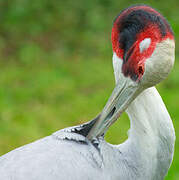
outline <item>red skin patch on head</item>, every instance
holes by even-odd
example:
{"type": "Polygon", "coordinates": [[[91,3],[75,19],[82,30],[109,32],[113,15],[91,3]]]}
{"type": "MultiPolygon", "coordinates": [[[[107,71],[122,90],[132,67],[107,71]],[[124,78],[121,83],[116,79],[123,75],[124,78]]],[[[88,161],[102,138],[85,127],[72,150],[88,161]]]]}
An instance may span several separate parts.
{"type": "MultiPolygon", "coordinates": [[[[173,40],[174,38],[172,32],[168,31],[164,37],[162,37],[159,27],[157,24],[151,23],[149,21],[149,23],[140,33],[136,35],[136,40],[132,46],[130,48],[127,53],[128,58],[127,62],[123,63],[122,70],[123,74],[126,76],[134,76],[138,77],[136,79],[140,80],[140,79],[143,74],[145,70],[144,68],[145,60],[151,56],[156,46],[156,44],[168,38],[173,40]],[[144,40],[145,38],[149,38],[151,39],[151,43],[148,48],[141,53],[139,48],[140,42],[144,40]]],[[[166,21],[162,15],[150,7],[146,6],[135,6],[130,8],[123,11],[120,15],[115,21],[113,25],[111,37],[113,50],[119,58],[123,59],[124,55],[124,50],[120,48],[119,40],[120,28],[120,23],[121,19],[122,19],[131,12],[135,10],[139,10],[140,9],[148,11],[146,12],[151,12],[161,17],[167,27],[169,27],[168,23],[166,21]]]]}
{"type": "MultiPolygon", "coordinates": [[[[164,38],[160,37],[160,33],[158,32],[159,30],[157,26],[153,25],[154,26],[146,27],[146,29],[137,36],[137,40],[129,50],[128,53],[132,50],[132,53],[128,59],[126,63],[124,63],[122,67],[122,71],[126,76],[130,75],[132,76],[133,74],[137,75],[138,79],[140,79],[144,72],[145,71],[144,66],[145,60],[151,56],[155,49],[157,43],[158,43],[168,38],[173,39],[173,35],[172,37],[171,34],[168,33],[164,38]],[[149,38],[151,39],[151,43],[148,48],[141,53],[140,50],[139,46],[140,44],[145,38],[149,38]],[[141,68],[142,66],[143,73],[141,70],[140,72],[139,66],[141,68]]],[[[118,52],[119,57],[122,58],[123,56],[123,54],[118,51],[117,50],[116,55],[118,52]]]]}

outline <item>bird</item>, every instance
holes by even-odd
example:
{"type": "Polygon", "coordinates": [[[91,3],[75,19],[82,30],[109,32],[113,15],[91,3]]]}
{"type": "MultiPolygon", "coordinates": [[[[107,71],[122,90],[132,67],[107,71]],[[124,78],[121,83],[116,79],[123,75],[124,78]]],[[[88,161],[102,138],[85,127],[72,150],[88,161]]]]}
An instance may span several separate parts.
{"type": "Polygon", "coordinates": [[[63,129],[36,141],[13,150],[0,157],[0,179],[7,180],[76,180],[84,179],[90,180],[163,180],[167,173],[173,160],[175,140],[175,131],[172,121],[165,105],[160,95],[154,86],[167,78],[174,64],[175,54],[175,44],[174,35],[171,27],[165,18],[155,9],[147,5],[134,5],[125,9],[118,14],[113,22],[111,37],[113,54],[112,58],[115,80],[115,87],[105,106],[99,115],[87,123],[63,129]],[[123,112],[127,112],[130,122],[130,128],[128,134],[128,139],[121,144],[115,145],[109,143],[105,141],[105,135],[110,126],[120,117],[123,112]]]}

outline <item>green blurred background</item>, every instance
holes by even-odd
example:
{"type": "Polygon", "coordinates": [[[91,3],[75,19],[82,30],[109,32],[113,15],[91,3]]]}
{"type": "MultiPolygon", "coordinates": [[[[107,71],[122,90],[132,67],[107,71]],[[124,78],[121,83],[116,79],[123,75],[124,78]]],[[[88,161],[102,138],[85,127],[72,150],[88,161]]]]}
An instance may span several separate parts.
{"type": "MultiPolygon", "coordinates": [[[[176,41],[176,57],[175,66],[168,79],[163,82],[157,87],[172,117],[176,132],[177,137],[179,134],[179,71],[179,47],[177,43],[179,39],[179,0],[173,0],[169,1],[157,0],[142,1],[136,0],[91,0],[87,1],[81,0],[55,0],[51,1],[47,0],[0,0],[0,108],[0,155],[1,155],[15,148],[31,142],[42,137],[49,135],[53,132],[62,128],[79,124],[88,121],[99,113],[102,109],[114,86],[114,81],[112,65],[112,51],[110,38],[112,23],[115,16],[124,8],[130,5],[138,3],[145,3],[159,10],[168,20],[172,26],[175,33],[176,41]]],[[[125,113],[110,129],[106,138],[109,142],[114,144],[123,142],[127,137],[127,131],[129,128],[129,121],[125,113]]],[[[175,154],[173,163],[166,179],[171,180],[179,180],[179,139],[176,139],[175,154]]]]}

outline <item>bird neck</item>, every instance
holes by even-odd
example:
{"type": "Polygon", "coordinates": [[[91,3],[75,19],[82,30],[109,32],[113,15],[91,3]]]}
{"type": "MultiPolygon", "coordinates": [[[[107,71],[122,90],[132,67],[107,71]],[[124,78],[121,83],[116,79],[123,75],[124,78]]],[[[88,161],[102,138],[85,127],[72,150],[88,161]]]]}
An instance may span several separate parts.
{"type": "Polygon", "coordinates": [[[156,170],[163,171],[160,173],[165,175],[169,168],[173,157],[175,137],[175,134],[172,121],[168,112],[158,92],[155,87],[147,89],[140,94],[130,105],[126,111],[130,119],[131,129],[130,127],[128,142],[132,142],[128,144],[131,144],[136,147],[130,147],[131,149],[136,148],[136,151],[138,151],[141,157],[145,157],[146,163],[150,164],[151,158],[154,164],[155,159],[156,161],[152,168],[156,170]]]}
{"type": "Polygon", "coordinates": [[[173,124],[169,114],[163,101],[161,97],[155,87],[151,87],[142,92],[130,105],[127,109],[126,111],[130,119],[131,125],[129,136],[129,138],[138,137],[139,137],[141,141],[141,135],[158,136],[161,138],[164,136],[167,138],[175,136],[174,131],[173,124]]]}

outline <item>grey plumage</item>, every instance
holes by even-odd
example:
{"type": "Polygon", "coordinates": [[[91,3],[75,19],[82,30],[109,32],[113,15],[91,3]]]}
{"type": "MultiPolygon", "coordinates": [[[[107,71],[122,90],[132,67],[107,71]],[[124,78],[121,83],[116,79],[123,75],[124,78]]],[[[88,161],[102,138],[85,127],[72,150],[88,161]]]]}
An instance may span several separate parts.
{"type": "MultiPolygon", "coordinates": [[[[6,180],[37,180],[41,179],[46,180],[60,180],[64,179],[69,180],[75,179],[74,180],[82,179],[89,180],[95,180],[97,179],[102,180],[107,179],[105,180],[117,179],[125,172],[128,168],[124,168],[119,174],[119,167],[116,166],[116,157],[124,158],[120,151],[104,141],[103,137],[99,138],[94,144],[89,141],[82,135],[77,133],[73,133],[74,128],[81,129],[81,126],[77,126],[58,131],[50,136],[46,137],[27,145],[23,146],[12,151],[6,154],[0,158],[0,175],[1,179],[6,180]],[[108,160],[108,154],[111,154],[110,158],[108,160]],[[97,146],[93,145],[97,142],[97,146]]],[[[123,159],[123,160],[125,164],[125,159],[123,159]]],[[[118,165],[120,166],[120,162],[118,165]]],[[[127,167],[127,160],[126,165],[127,167]]],[[[135,167],[134,170],[135,173],[135,167]]]]}

